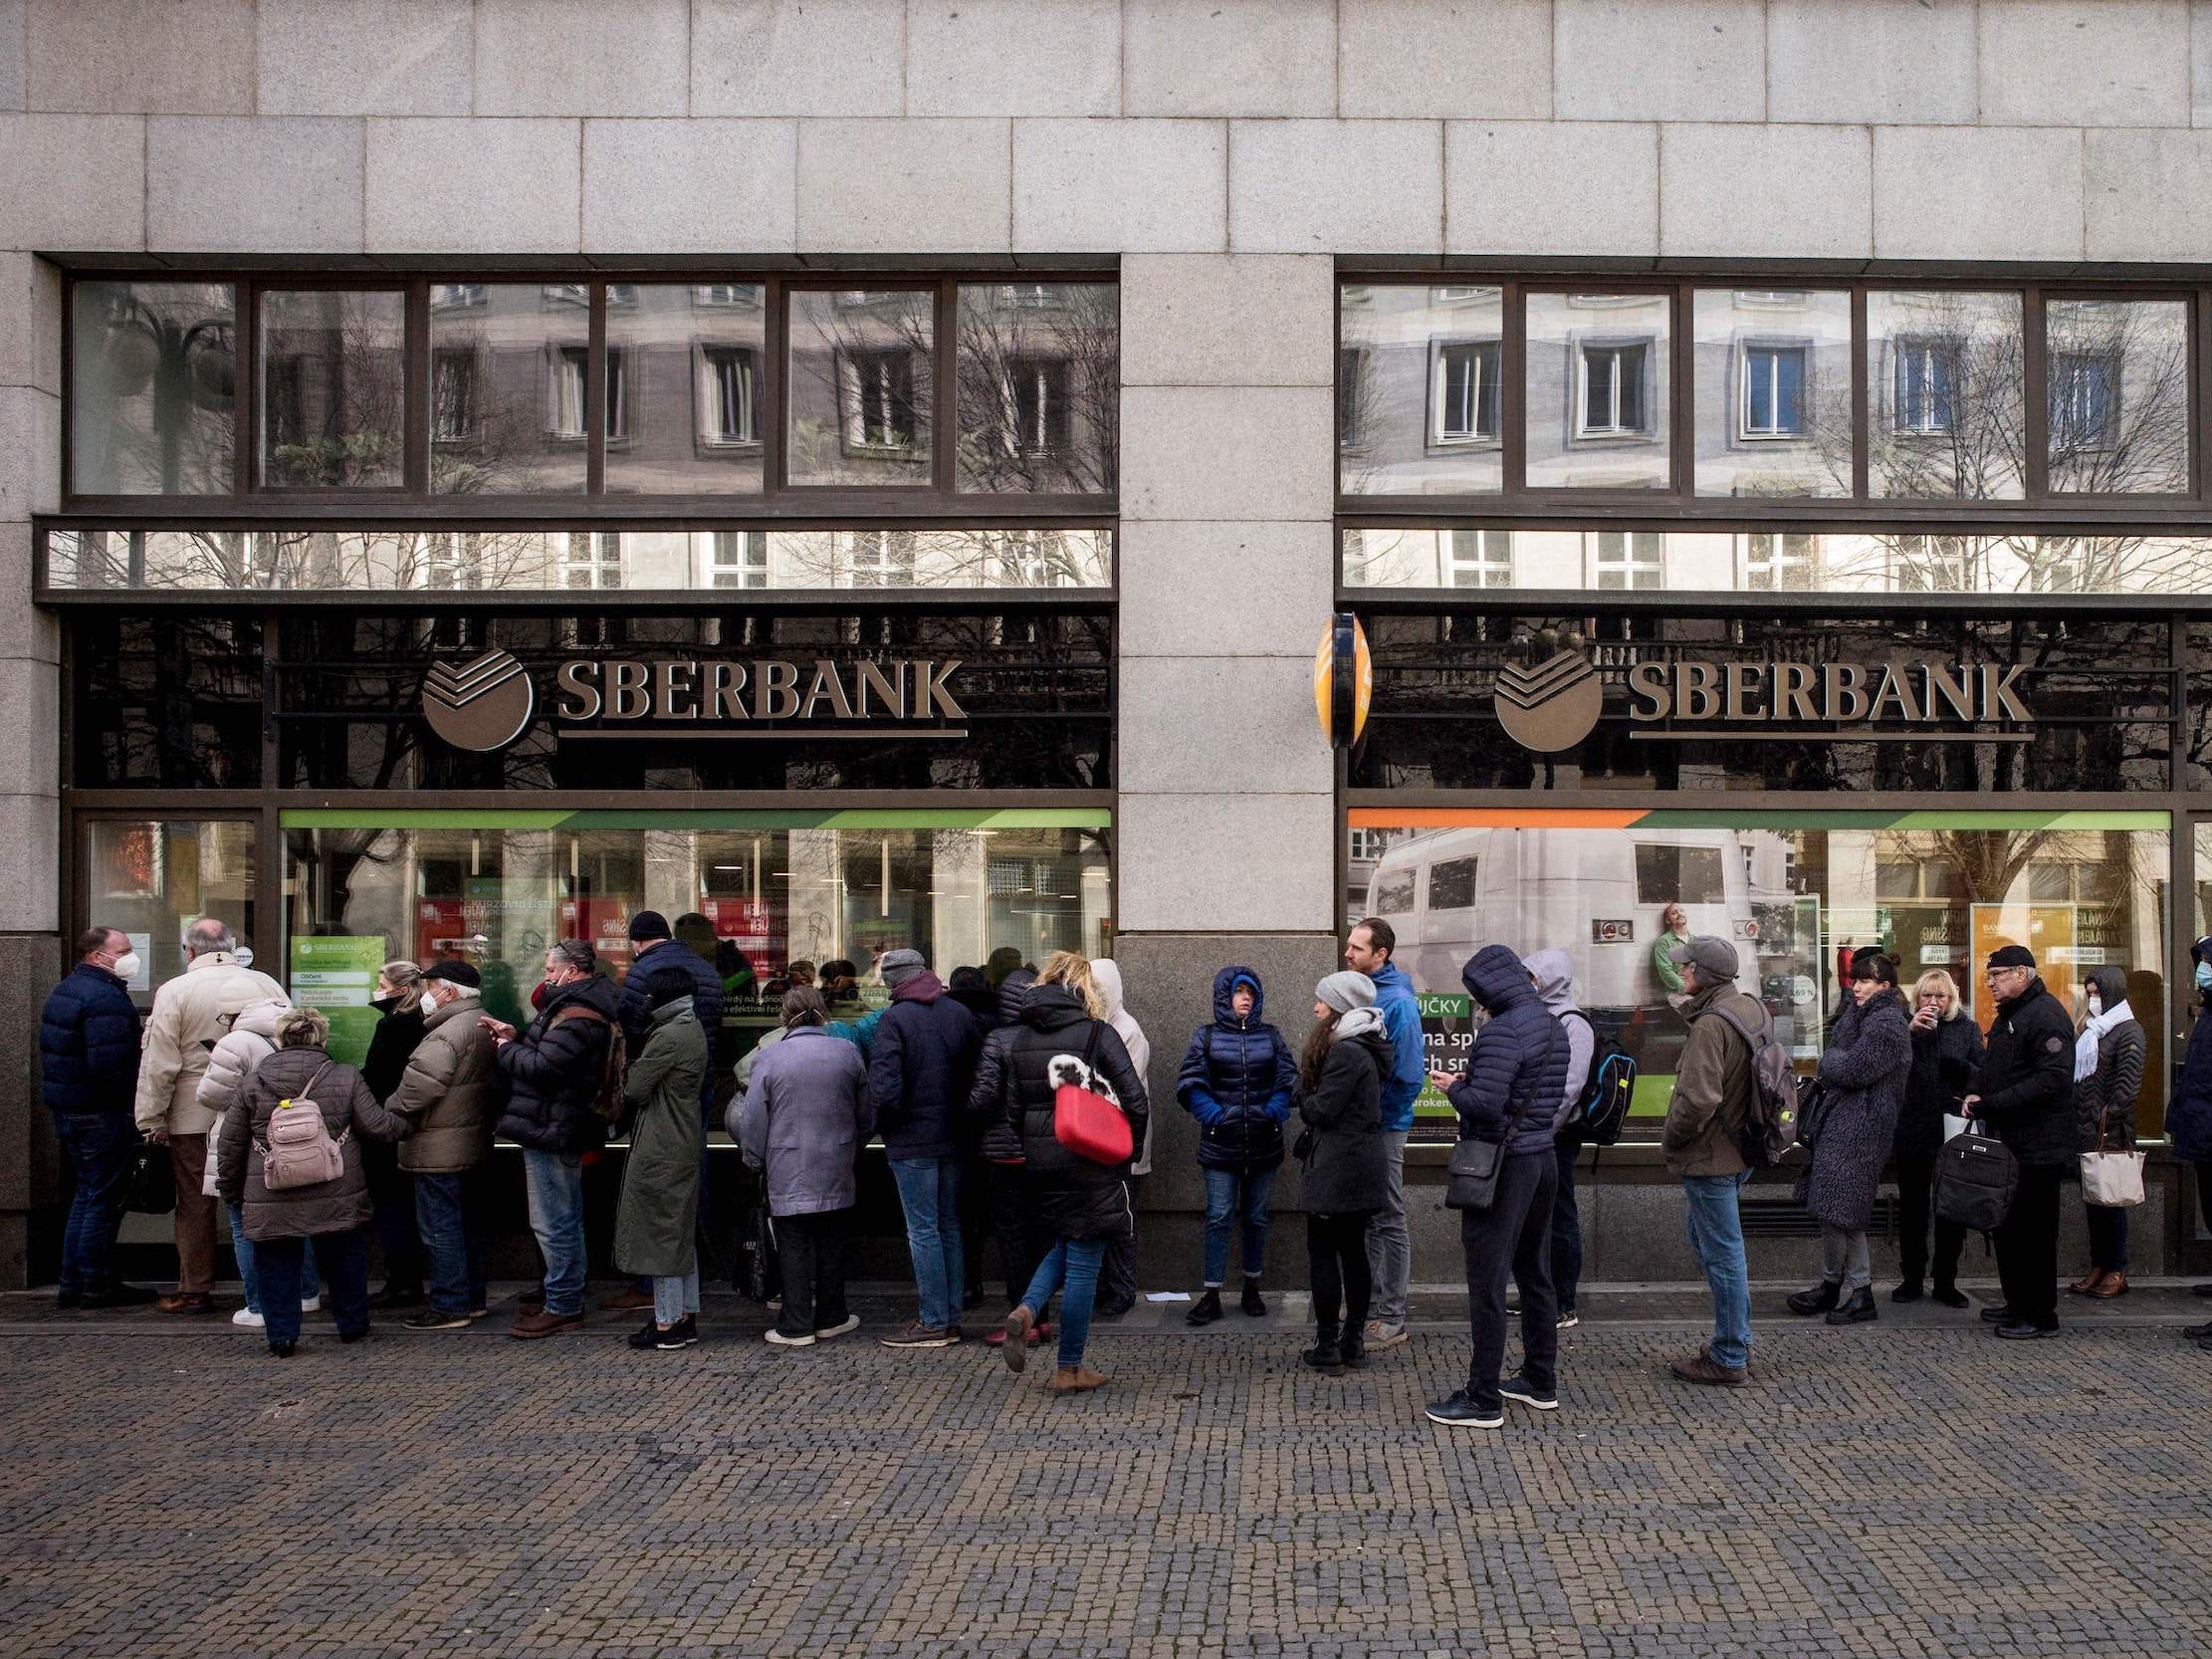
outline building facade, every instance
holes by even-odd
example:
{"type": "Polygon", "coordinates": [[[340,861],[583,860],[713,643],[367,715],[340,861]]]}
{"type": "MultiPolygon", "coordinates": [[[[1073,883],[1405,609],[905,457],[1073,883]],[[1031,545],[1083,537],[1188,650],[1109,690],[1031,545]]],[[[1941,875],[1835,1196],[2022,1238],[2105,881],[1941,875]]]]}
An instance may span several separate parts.
{"type": "MultiPolygon", "coordinates": [[[[144,996],[176,969],[182,924],[213,912],[356,1039],[375,962],[461,951],[516,1005],[549,938],[582,933],[620,965],[636,908],[679,916],[736,991],[907,942],[986,971],[1062,947],[1115,955],[1155,1050],[1156,1169],[1141,1190],[1148,1286],[1189,1277],[1203,1196],[1172,1075],[1221,962],[1258,968],[1289,1031],[1357,914],[1391,917],[1446,1059],[1469,1035],[1456,965],[1481,940],[1568,949],[1588,1008],[1641,1059],[1640,1143],[1609,1153],[1585,1212],[1593,1279],[1687,1275],[1677,1213],[1649,1140],[1680,1041],[1649,950],[1667,904],[1730,936],[1801,1059],[1818,1057],[1844,949],[1875,940],[1965,985],[1988,944],[2026,939],[2065,993],[2091,965],[2123,965],[2156,1062],[2137,1118],[2149,1137],[2193,1008],[2180,961],[2212,901],[2212,546],[2204,433],[2212,299],[2209,20],[2169,0],[13,0],[0,11],[0,487],[1,670],[22,713],[0,758],[0,1278],[38,1275],[60,1182],[36,1083],[35,1023],[70,934],[96,919],[143,936],[144,996]],[[1314,724],[1314,647],[1335,612],[1358,616],[1374,656],[1374,707],[1358,745],[1335,749],[1314,724]]],[[[2179,1269],[2212,1253],[2190,1181],[2155,1161],[2136,1257],[2179,1269]]],[[[1811,1228],[1755,1190],[1762,1269],[1797,1272],[1811,1228]]],[[[1445,1218],[1417,1203],[1422,1276],[1454,1272],[1445,1218]]],[[[725,1065],[767,1017],[739,996],[725,1065]]]]}

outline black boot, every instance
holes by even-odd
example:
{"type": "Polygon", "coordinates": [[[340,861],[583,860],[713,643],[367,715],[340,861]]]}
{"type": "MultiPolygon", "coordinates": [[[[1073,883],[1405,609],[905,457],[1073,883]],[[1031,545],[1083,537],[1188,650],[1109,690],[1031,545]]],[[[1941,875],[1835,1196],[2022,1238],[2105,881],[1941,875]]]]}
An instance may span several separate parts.
{"type": "Polygon", "coordinates": [[[1220,1320],[1224,1315],[1217,1289],[1209,1289],[1187,1314],[1187,1323],[1194,1326],[1202,1326],[1220,1320]]]}
{"type": "Polygon", "coordinates": [[[1870,1287],[1862,1287],[1840,1305],[1826,1314],[1826,1323],[1833,1325],[1845,1325],[1876,1320],[1880,1315],[1870,1287]]]}
{"type": "Polygon", "coordinates": [[[1243,1281],[1241,1310],[1246,1316],[1261,1317],[1267,1315],[1268,1309],[1259,1290],[1259,1282],[1256,1277],[1247,1275],[1243,1281]]]}
{"type": "Polygon", "coordinates": [[[1938,1280],[1935,1284],[1931,1294],[1934,1301],[1944,1306],[1956,1309],[1970,1305],[1970,1298],[1958,1290],[1953,1283],[1938,1280]]]}
{"type": "Polygon", "coordinates": [[[1348,1369],[1365,1368],[1367,1357],[1362,1325],[1348,1323],[1338,1345],[1342,1365],[1348,1369]]]}
{"type": "Polygon", "coordinates": [[[1841,1297],[1841,1282],[1824,1282],[1820,1287],[1791,1295],[1787,1300],[1787,1305],[1793,1313],[1809,1316],[1825,1313],[1837,1307],[1841,1297]]]}
{"type": "Polygon", "coordinates": [[[1304,1352],[1303,1359],[1306,1364],[1317,1369],[1328,1370],[1340,1369],[1344,1363],[1339,1345],[1337,1325],[1326,1322],[1318,1327],[1316,1344],[1304,1352]]]}
{"type": "Polygon", "coordinates": [[[1919,1302],[1923,1294],[1921,1282],[1917,1277],[1906,1279],[1892,1291],[1890,1301],[1901,1304],[1919,1302]]]}

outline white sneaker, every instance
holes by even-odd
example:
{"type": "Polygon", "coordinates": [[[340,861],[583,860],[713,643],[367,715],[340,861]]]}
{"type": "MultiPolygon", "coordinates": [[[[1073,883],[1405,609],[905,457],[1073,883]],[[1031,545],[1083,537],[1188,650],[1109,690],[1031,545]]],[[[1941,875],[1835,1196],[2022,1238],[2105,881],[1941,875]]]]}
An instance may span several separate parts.
{"type": "Polygon", "coordinates": [[[765,1341],[772,1344],[792,1347],[803,1347],[813,1345],[817,1340],[816,1336],[811,1334],[796,1336],[787,1335],[773,1326],[764,1333],[765,1341]]]}
{"type": "Polygon", "coordinates": [[[322,1299],[320,1295],[313,1297],[303,1298],[301,1302],[301,1309],[303,1313],[320,1311],[322,1307],[322,1299]]]}
{"type": "Polygon", "coordinates": [[[816,1328],[815,1337],[822,1339],[830,1339],[850,1332],[858,1328],[861,1322],[857,1314],[848,1314],[844,1320],[833,1326],[816,1328]]]}
{"type": "Polygon", "coordinates": [[[253,1329],[265,1329],[266,1321],[264,1315],[247,1307],[241,1307],[232,1314],[231,1322],[236,1326],[253,1329]]]}
{"type": "Polygon", "coordinates": [[[1386,1326],[1382,1321],[1372,1319],[1366,1322],[1364,1330],[1364,1343],[1369,1350],[1385,1349],[1406,1343],[1409,1338],[1404,1324],[1386,1326]]]}
{"type": "Polygon", "coordinates": [[[1577,1327],[1580,1323],[1578,1311],[1572,1309],[1567,1309],[1558,1317],[1557,1328],[1563,1330],[1577,1327]]]}

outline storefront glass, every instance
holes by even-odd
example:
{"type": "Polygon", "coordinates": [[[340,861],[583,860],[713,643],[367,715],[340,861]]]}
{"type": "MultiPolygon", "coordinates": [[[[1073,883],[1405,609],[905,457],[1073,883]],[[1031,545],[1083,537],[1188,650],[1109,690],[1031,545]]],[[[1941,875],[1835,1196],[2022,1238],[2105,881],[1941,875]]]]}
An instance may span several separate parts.
{"type": "Polygon", "coordinates": [[[405,296],[397,290],[268,290],[259,295],[260,414],[259,456],[262,482],[272,489],[397,489],[403,482],[405,296]]]}
{"type": "Polygon", "coordinates": [[[1343,494],[1454,495],[1495,493],[1502,488],[1503,291],[1496,286],[1352,284],[1342,288],[1338,387],[1339,487],[1343,494]]]}
{"type": "Polygon", "coordinates": [[[1114,284],[994,283],[960,285],[956,310],[958,420],[957,487],[962,491],[1001,494],[1110,495],[1116,487],[1118,466],[1119,290],[1114,284]]]}
{"type": "Polygon", "coordinates": [[[71,489],[86,495],[192,495],[233,491],[234,417],[237,367],[236,299],[233,285],[87,281],[75,286],[72,308],[71,489]]]}
{"type": "Polygon", "coordinates": [[[1663,490],[1670,487],[1671,322],[1674,299],[1669,294],[1534,293],[1526,298],[1526,480],[1529,488],[1663,490]]]}
{"type": "MultiPolygon", "coordinates": [[[[431,487],[441,493],[489,495],[579,492],[585,487],[590,297],[584,284],[454,283],[429,286],[430,375],[428,410],[431,487]]],[[[619,356],[609,353],[609,410],[621,408],[619,356]]]]}
{"type": "Polygon", "coordinates": [[[791,485],[892,486],[919,487],[929,483],[935,421],[935,298],[929,290],[798,290],[789,294],[787,376],[787,475],[791,485]]]}
{"type": "Polygon", "coordinates": [[[763,484],[767,310],[763,285],[743,283],[613,284],[607,303],[608,415],[605,470],[607,493],[642,492],[718,494],[758,494],[763,484]]]}
{"type": "MultiPolygon", "coordinates": [[[[249,961],[257,946],[255,901],[256,824],[241,820],[117,820],[103,818],[81,823],[79,845],[86,924],[114,927],[128,934],[142,966],[128,988],[141,1007],[149,1006],[153,991],[184,970],[183,937],[186,927],[205,915],[229,924],[249,961]]],[[[264,971],[278,972],[271,961],[262,961],[264,971]]]]}
{"type": "MultiPolygon", "coordinates": [[[[1843,969],[1853,948],[1875,944],[1896,957],[1903,982],[1944,971],[1985,1032],[1993,1015],[1979,967],[1999,944],[2023,943],[2035,952],[2044,981],[2080,1017],[2083,976],[2090,967],[2120,966],[2150,1045],[2136,1119],[2144,1134],[2157,1134],[2164,1095],[2166,979],[2175,955],[2167,932],[2168,817],[2157,812],[1777,812],[1680,808],[1531,812],[1375,808],[1351,810],[1346,924],[1378,914],[1395,928],[1398,962],[1422,993],[1432,1053],[1440,1063],[1459,1051],[1471,1014],[1459,971],[1481,944],[1565,951],[1573,965],[1576,998],[1600,1032],[1618,1039],[1640,1067],[1632,1130],[1651,1136],[1663,1116],[1687,1029],[1675,1010],[1678,988],[1654,958],[1667,906],[1682,907],[1689,931],[1731,938],[1742,962],[1738,986],[1765,1002],[1801,1070],[1811,1070],[1848,989],[1843,969]]],[[[1450,1109],[1433,1089],[1421,1101],[1427,1132],[1450,1139],[1450,1109]]]]}

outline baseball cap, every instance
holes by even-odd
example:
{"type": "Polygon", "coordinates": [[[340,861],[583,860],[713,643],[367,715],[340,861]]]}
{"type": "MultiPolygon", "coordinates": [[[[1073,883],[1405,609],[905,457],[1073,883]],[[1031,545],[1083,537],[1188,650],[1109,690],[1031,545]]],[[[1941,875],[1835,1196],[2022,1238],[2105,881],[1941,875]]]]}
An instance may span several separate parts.
{"type": "Polygon", "coordinates": [[[1734,979],[1739,971],[1738,953],[1730,941],[1713,935],[1696,935],[1669,948],[1669,960],[1677,964],[1689,964],[1723,979],[1734,979]]]}

